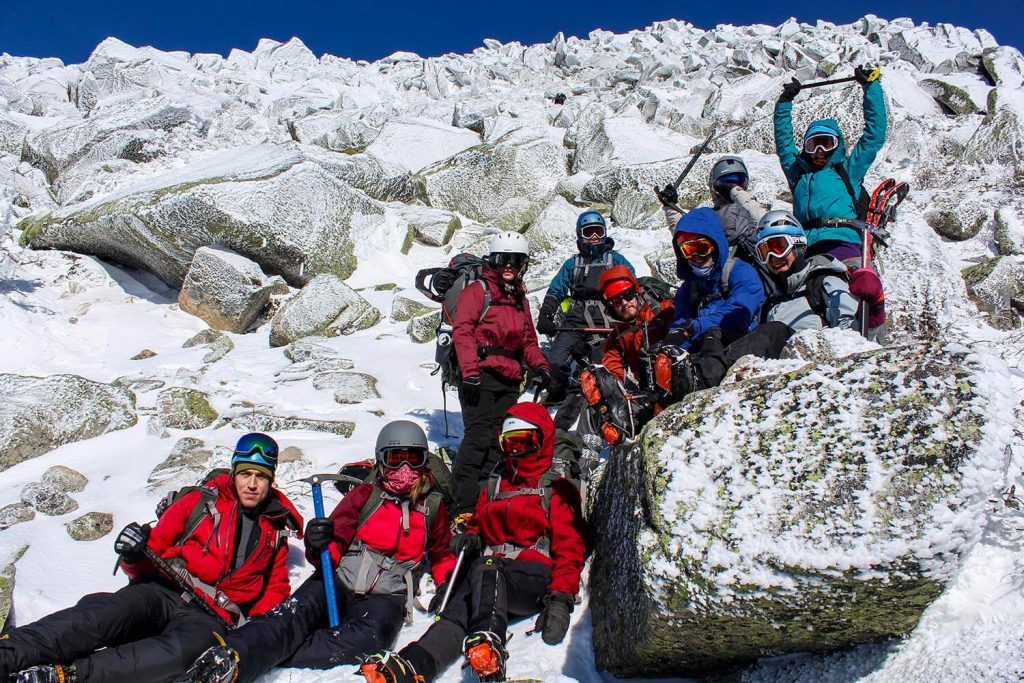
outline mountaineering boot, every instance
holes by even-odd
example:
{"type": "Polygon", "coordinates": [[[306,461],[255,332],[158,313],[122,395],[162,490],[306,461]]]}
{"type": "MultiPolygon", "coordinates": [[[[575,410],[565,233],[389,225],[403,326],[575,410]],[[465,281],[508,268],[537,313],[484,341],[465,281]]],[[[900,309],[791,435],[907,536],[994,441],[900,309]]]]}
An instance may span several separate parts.
{"type": "Polygon", "coordinates": [[[77,677],[74,665],[45,665],[41,666],[34,666],[12,675],[11,683],[77,683],[77,677]]]}
{"type": "Polygon", "coordinates": [[[214,646],[202,653],[192,666],[186,673],[186,680],[190,683],[233,683],[238,680],[238,655],[236,651],[225,646],[214,646]]]}
{"type": "Polygon", "coordinates": [[[417,674],[411,664],[396,653],[386,651],[372,655],[364,660],[358,669],[358,673],[362,675],[367,683],[421,683],[425,681],[424,677],[417,674]]]}
{"type": "Polygon", "coordinates": [[[505,670],[508,654],[500,638],[492,632],[480,631],[468,635],[464,640],[463,648],[467,661],[482,683],[498,683],[506,681],[505,670]]]}

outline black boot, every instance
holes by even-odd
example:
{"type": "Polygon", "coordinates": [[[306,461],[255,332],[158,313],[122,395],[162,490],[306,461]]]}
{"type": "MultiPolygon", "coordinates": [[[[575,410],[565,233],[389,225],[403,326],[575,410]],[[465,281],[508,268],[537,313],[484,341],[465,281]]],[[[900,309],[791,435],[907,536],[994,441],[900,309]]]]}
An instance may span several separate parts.
{"type": "Polygon", "coordinates": [[[214,646],[203,652],[186,673],[185,680],[191,683],[233,683],[238,680],[238,655],[236,651],[224,646],[214,646]]]}

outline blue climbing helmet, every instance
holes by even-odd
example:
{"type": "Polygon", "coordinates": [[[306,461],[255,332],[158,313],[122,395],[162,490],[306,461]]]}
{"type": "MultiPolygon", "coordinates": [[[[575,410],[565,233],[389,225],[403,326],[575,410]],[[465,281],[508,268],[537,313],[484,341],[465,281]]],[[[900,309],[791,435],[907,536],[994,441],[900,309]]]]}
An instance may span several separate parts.
{"type": "Polygon", "coordinates": [[[770,255],[782,259],[795,249],[801,252],[807,247],[807,240],[805,231],[800,223],[791,212],[784,210],[774,210],[768,212],[759,220],[756,247],[758,258],[766,264],[770,255]]]}
{"type": "Polygon", "coordinates": [[[273,480],[278,461],[278,445],[275,440],[266,434],[253,432],[242,436],[237,443],[230,461],[232,476],[242,470],[254,469],[268,476],[273,480]]]}
{"type": "Polygon", "coordinates": [[[609,243],[606,220],[600,212],[589,210],[580,214],[577,220],[576,227],[577,247],[581,254],[591,256],[602,253],[609,243]],[[599,236],[600,242],[594,242],[599,236]]]}

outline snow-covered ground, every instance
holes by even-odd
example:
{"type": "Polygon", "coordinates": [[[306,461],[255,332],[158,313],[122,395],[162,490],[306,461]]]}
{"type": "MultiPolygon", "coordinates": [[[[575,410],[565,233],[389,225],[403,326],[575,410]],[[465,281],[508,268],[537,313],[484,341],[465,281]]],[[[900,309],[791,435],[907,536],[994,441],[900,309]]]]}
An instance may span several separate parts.
{"type": "MultiPolygon", "coordinates": [[[[0,372],[42,376],[68,372],[105,383],[123,377],[181,381],[211,393],[215,411],[238,410],[240,402],[272,407],[273,413],[355,422],[350,439],[303,430],[276,434],[282,447],[300,447],[304,460],[282,467],[279,481],[307,518],[313,515],[310,497],[293,479],[371,456],[377,430],[388,421],[404,417],[421,423],[434,444],[456,445],[461,431],[457,399],[448,396],[450,437],[446,436],[438,378],[432,375],[433,344],[413,344],[402,324],[387,319],[396,290],[373,289],[392,282],[409,291],[416,269],[446,262],[446,250],[415,243],[406,256],[394,245],[357,245],[359,267],[347,281],[384,314],[374,327],[326,342],[359,371],[375,376],[381,397],[345,406],[307,381],[289,381],[283,349],[268,347],[269,323],[245,335],[230,334],[236,348],[216,364],[203,364],[204,348],[182,348],[183,343],[208,325],[178,308],[177,293],[152,275],[87,256],[20,248],[15,223],[27,213],[14,203],[32,172],[16,161],[0,169],[21,178],[0,182],[0,278],[0,372]],[[156,353],[146,360],[130,360],[144,348],[156,353]]],[[[579,100],[620,106],[628,117],[652,103],[686,96],[683,81],[632,99],[614,87],[615,54],[659,39],[680,52],[666,67],[682,78],[687,60],[699,60],[700,48],[687,46],[702,32],[684,25],[621,36],[597,32],[587,41],[557,39],[543,49],[582,65],[577,77],[555,77],[534,48],[497,44],[447,61],[448,76],[440,77],[438,62],[417,62],[399,54],[366,68],[324,56],[319,65],[347,77],[345,84],[309,77],[303,91],[289,78],[318,68],[293,42],[275,51],[263,44],[253,55],[236,50],[222,68],[240,75],[237,93],[220,96],[226,111],[231,97],[245,97],[267,115],[255,129],[227,125],[192,145],[169,139],[181,131],[150,141],[174,152],[151,162],[95,172],[76,196],[103,198],[131,184],[167,172],[196,173],[187,163],[222,148],[274,138],[270,114],[297,98],[333,100],[435,120],[452,115],[445,98],[461,77],[523,119],[543,113],[545,92],[580,89],[579,100]],[[386,79],[403,68],[419,75],[410,95],[386,79]],[[524,70],[509,74],[510,59],[524,70]]],[[[1024,679],[1024,513],[994,496],[991,521],[956,580],[905,639],[827,655],[797,655],[763,660],[743,676],[744,681],[979,681],[1024,679]]],[[[80,509],[59,517],[40,516],[0,532],[0,562],[23,545],[29,548],[17,564],[16,623],[25,623],[74,603],[86,592],[117,589],[124,576],[112,576],[112,535],[91,544],[73,541],[64,530],[64,523],[91,510],[114,513],[114,530],[133,520],[150,520],[163,490],[150,490],[146,479],[183,435],[229,449],[242,432],[230,427],[184,431],[153,429],[156,390],[138,393],[139,424],[131,428],[62,447],[3,471],[0,481],[0,507],[18,500],[21,489],[55,464],[67,465],[88,477],[90,484],[74,497],[80,509]]],[[[959,270],[994,251],[992,221],[974,238],[956,244],[939,237],[923,218],[940,188],[932,186],[915,193],[900,214],[892,248],[883,257],[888,302],[897,316],[903,303],[926,295],[939,302],[943,336],[1005,360],[1010,368],[994,378],[1024,396],[1024,334],[991,329],[967,298],[959,270]]],[[[870,177],[890,175],[916,183],[923,170],[954,163],[928,140],[940,135],[968,142],[982,117],[945,118],[902,61],[886,84],[901,127],[870,177]]],[[[585,592],[565,643],[552,647],[527,634],[533,620],[512,625],[509,677],[582,682],[619,680],[595,669],[587,596],[585,592]]],[[[671,132],[657,118],[607,132],[624,151],[608,156],[624,164],[686,157],[687,110],[699,118],[701,109],[677,100],[671,132]],[[679,149],[662,154],[658,135],[679,149]]],[[[394,146],[407,145],[414,134],[399,128],[378,139],[381,155],[415,170],[463,150],[474,136],[439,134],[428,146],[403,157],[394,146]]],[[[37,130],[78,115],[68,103],[48,105],[29,115],[0,79],[6,118],[37,130]]],[[[763,144],[730,148],[751,158],[757,195],[768,204],[785,181],[763,144]]],[[[667,231],[612,228],[618,248],[644,273],[644,256],[665,243],[667,231]]],[[[963,185],[976,196],[1006,209],[1012,229],[1020,233],[1020,187],[992,188],[987,178],[969,178],[963,185]]],[[[285,669],[266,676],[265,681],[360,680],[346,667],[327,673],[285,669]]],[[[1024,447],[1018,438],[1004,482],[1024,495],[1024,447]]],[[[739,118],[749,113],[743,99],[724,89],[716,110],[739,118]]],[[[937,64],[948,56],[928,51],[927,35],[908,30],[914,48],[937,64]]],[[[310,573],[296,545],[291,558],[293,586],[310,573]]],[[[188,79],[200,79],[215,57],[193,55],[188,79]]],[[[192,108],[216,120],[218,102],[197,99],[188,91],[192,108]]],[[[398,641],[405,644],[425,629],[430,619],[421,613],[398,641]]],[[[766,28],[764,42],[792,33],[785,27],[750,27],[746,39],[766,28]]],[[[3,56],[0,66],[43,71],[38,63],[3,56]]],[[[548,259],[530,278],[552,277],[557,259],[548,259]]],[[[453,666],[440,680],[449,683],[473,678],[453,666]]],[[[736,40],[737,28],[719,27],[719,46],[736,40]]],[[[151,51],[151,58],[177,63],[177,57],[151,51]]],[[[1004,181],[1011,167],[1001,166],[991,172],[1004,181]]],[[[508,115],[495,113],[496,126],[508,126],[508,115]]],[[[835,27],[802,28],[826,36],[835,27]]],[[[652,74],[660,66],[641,60],[642,69],[652,74]]],[[[716,89],[721,81],[704,79],[699,86],[716,89]]],[[[573,248],[568,242],[556,250],[564,258],[573,248]]],[[[780,77],[756,84],[762,93],[780,77]]],[[[544,123],[546,135],[563,132],[544,123]]]]}

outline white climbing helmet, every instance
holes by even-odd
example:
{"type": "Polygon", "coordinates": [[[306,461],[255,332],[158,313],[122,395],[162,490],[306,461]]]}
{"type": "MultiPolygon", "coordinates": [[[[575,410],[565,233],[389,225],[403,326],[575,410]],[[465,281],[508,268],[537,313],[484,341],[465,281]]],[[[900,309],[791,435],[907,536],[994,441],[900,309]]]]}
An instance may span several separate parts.
{"type": "Polygon", "coordinates": [[[504,253],[516,253],[529,256],[529,243],[527,239],[524,235],[510,231],[505,231],[492,236],[489,247],[489,254],[504,253]]]}

